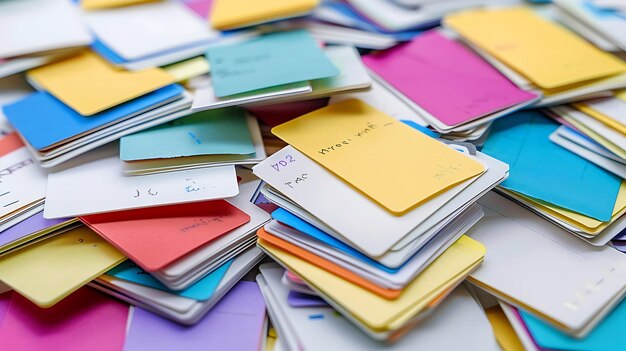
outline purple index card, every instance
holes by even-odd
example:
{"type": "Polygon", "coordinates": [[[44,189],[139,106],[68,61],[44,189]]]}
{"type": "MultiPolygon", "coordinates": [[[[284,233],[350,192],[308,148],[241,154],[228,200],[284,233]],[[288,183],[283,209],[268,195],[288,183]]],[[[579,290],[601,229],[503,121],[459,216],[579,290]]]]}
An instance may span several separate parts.
{"type": "Polygon", "coordinates": [[[187,351],[222,350],[256,350],[260,348],[264,331],[265,304],[257,284],[253,282],[242,281],[237,284],[199,323],[193,326],[184,326],[160,317],[137,307],[134,310],[126,340],[124,351],[140,351],[147,350],[156,351],[183,350],[187,351]]]}
{"type": "Polygon", "coordinates": [[[287,300],[289,305],[292,307],[316,307],[329,306],[322,298],[310,295],[297,292],[293,290],[289,292],[287,300]]]}
{"type": "Polygon", "coordinates": [[[69,220],[69,218],[53,219],[47,219],[43,218],[43,212],[40,212],[11,227],[0,233],[0,246],[6,245],[22,238],[26,236],[43,230],[69,220]]]}

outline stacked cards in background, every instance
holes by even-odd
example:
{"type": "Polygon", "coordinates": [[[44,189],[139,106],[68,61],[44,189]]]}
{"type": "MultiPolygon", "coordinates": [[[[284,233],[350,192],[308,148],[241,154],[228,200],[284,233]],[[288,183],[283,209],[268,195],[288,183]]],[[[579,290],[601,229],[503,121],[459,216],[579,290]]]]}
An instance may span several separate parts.
{"type": "Polygon", "coordinates": [[[589,100],[568,106],[560,106],[550,109],[553,116],[564,125],[550,136],[552,141],[616,175],[622,178],[626,178],[626,129],[623,115],[626,110],[626,95],[623,90],[618,92],[612,97],[589,100]]]}
{"type": "Polygon", "coordinates": [[[94,40],[74,4],[68,1],[62,0],[41,1],[37,0],[26,0],[24,1],[7,1],[0,3],[0,21],[3,25],[2,31],[12,35],[4,35],[0,42],[0,78],[9,76],[51,62],[90,44],[94,40]]]}
{"type": "Polygon", "coordinates": [[[270,2],[260,2],[248,0],[215,0],[211,11],[210,22],[214,28],[222,30],[230,30],[238,28],[251,26],[256,24],[268,22],[294,17],[307,15],[319,4],[320,0],[278,0],[270,2]]]}
{"type": "Polygon", "coordinates": [[[196,110],[221,108],[236,105],[250,105],[254,106],[289,102],[293,101],[308,100],[370,89],[371,80],[355,48],[343,46],[333,46],[323,50],[340,72],[337,76],[310,81],[310,90],[303,92],[304,83],[298,83],[286,86],[265,89],[221,98],[216,97],[210,82],[205,86],[198,88],[192,109],[196,110]]]}
{"type": "Polygon", "coordinates": [[[237,108],[229,108],[198,112],[180,119],[137,133],[123,137],[120,142],[120,158],[124,163],[124,169],[126,173],[136,175],[217,166],[244,164],[254,164],[263,160],[266,156],[259,125],[256,119],[247,115],[243,109],[237,108]]]}
{"type": "Polygon", "coordinates": [[[4,230],[43,210],[43,206],[46,190],[47,173],[34,162],[33,158],[16,133],[11,133],[0,138],[0,177],[2,184],[2,192],[0,196],[0,228],[4,230]]]}
{"type": "Polygon", "coordinates": [[[86,21],[94,33],[96,40],[92,48],[112,64],[132,70],[139,70],[156,66],[162,66],[195,56],[201,55],[206,51],[210,44],[219,38],[219,33],[209,28],[203,19],[182,3],[175,1],[156,1],[124,7],[117,7],[101,9],[89,9],[84,11],[86,21]]]}
{"type": "Polygon", "coordinates": [[[512,176],[500,184],[501,191],[509,197],[581,238],[595,245],[603,245],[625,228],[626,224],[622,217],[626,209],[622,179],[550,141],[550,135],[558,129],[559,125],[545,114],[535,111],[516,112],[511,118],[496,121],[481,151],[510,164],[512,176]],[[536,182],[539,176],[543,182],[536,182]]]}
{"type": "Polygon", "coordinates": [[[347,349],[356,347],[360,350],[413,350],[417,348],[429,349],[436,348],[456,349],[463,348],[475,348],[483,350],[499,350],[483,310],[471,296],[464,287],[459,287],[425,320],[420,323],[419,328],[410,331],[392,345],[368,338],[329,306],[294,306],[290,301],[290,289],[280,282],[284,269],[276,264],[265,264],[260,267],[261,274],[256,277],[270,316],[279,336],[278,342],[285,349],[315,350],[333,348],[347,349]],[[452,333],[458,337],[448,337],[452,333]],[[468,324],[475,327],[467,328],[468,324]]]}
{"type": "Polygon", "coordinates": [[[561,331],[576,337],[584,337],[613,308],[621,301],[626,290],[626,278],[623,272],[626,268],[626,256],[608,246],[594,247],[569,235],[565,231],[494,193],[490,193],[479,201],[485,212],[485,217],[467,234],[484,244],[489,253],[482,264],[470,276],[469,280],[502,300],[528,312],[561,331]]]}
{"type": "Polygon", "coordinates": [[[481,208],[470,205],[483,193],[505,178],[508,172],[506,165],[463,148],[456,150],[403,124],[359,100],[346,100],[315,111],[274,128],[273,133],[291,144],[252,169],[254,173],[270,185],[262,190],[265,197],[282,208],[273,213],[274,220],[258,233],[260,247],[279,262],[301,278],[333,307],[376,339],[389,339],[421,318],[436,304],[429,305],[454,286],[480,262],[484,253],[480,244],[461,235],[482,216],[481,208]],[[359,304],[380,304],[379,308],[371,309],[359,304]],[[400,155],[411,155],[412,160],[399,160],[400,155]],[[381,169],[395,169],[392,176],[381,169]],[[428,155],[418,150],[429,150],[428,155]]]}
{"type": "Polygon", "coordinates": [[[91,286],[127,302],[179,323],[190,325],[198,323],[246,273],[250,271],[262,258],[263,254],[258,248],[252,247],[218,267],[218,268],[185,289],[176,291],[169,289],[140,268],[128,261],[103,275],[90,284],[91,286]]]}
{"type": "Polygon", "coordinates": [[[614,52],[626,51],[626,15],[622,11],[600,1],[566,0],[559,0],[554,2],[559,16],[559,20],[565,24],[571,29],[601,49],[614,52]]]}
{"type": "Polygon", "coordinates": [[[519,88],[475,53],[437,31],[429,31],[417,37],[409,43],[383,52],[373,53],[365,56],[364,61],[380,83],[387,84],[392,91],[405,101],[437,131],[447,133],[471,130],[539,100],[539,95],[519,88]],[[464,85],[457,84],[457,79],[463,79],[464,85]]]}
{"type": "Polygon", "coordinates": [[[28,77],[35,86],[41,90],[3,107],[4,114],[26,142],[41,165],[45,167],[52,167],[104,144],[118,139],[124,135],[169,121],[187,114],[191,99],[190,95],[180,86],[173,83],[175,78],[163,70],[156,68],[136,72],[120,71],[92,52],[84,51],[76,56],[30,71],[28,77]]]}
{"type": "MultiPolygon", "coordinates": [[[[199,110],[288,98],[313,92],[312,81],[339,76],[341,72],[308,32],[301,30],[274,33],[258,37],[245,42],[211,48],[207,54],[211,67],[211,78],[210,85],[199,90],[192,107],[195,110],[199,110]],[[275,70],[280,70],[280,75],[274,74],[275,70]]],[[[322,82],[317,90],[324,89],[328,83],[337,85],[346,83],[341,79],[337,81],[322,82]]],[[[359,85],[357,89],[364,88],[359,85]]]]}
{"type": "Polygon", "coordinates": [[[445,26],[457,33],[470,46],[519,86],[525,89],[540,90],[544,96],[539,105],[553,105],[588,98],[608,90],[626,87],[626,65],[619,58],[600,50],[568,30],[550,22],[528,8],[518,7],[509,8],[475,9],[446,16],[445,26]]]}
{"type": "Polygon", "coordinates": [[[478,6],[487,5],[496,1],[475,1],[475,0],[435,2],[414,0],[400,1],[374,0],[349,0],[347,3],[360,13],[364,15],[369,21],[388,32],[395,32],[413,29],[428,28],[437,25],[442,17],[447,13],[478,6]]]}

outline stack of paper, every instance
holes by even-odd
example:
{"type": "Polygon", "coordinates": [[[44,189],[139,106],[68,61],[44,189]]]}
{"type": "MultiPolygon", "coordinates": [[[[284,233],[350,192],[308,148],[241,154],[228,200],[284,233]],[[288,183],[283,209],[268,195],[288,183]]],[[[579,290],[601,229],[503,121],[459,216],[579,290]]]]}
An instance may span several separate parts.
{"type": "Polygon", "coordinates": [[[132,259],[99,277],[92,285],[130,303],[184,324],[196,324],[262,257],[262,253],[254,246],[256,230],[269,220],[269,215],[249,201],[258,185],[258,181],[242,184],[240,193],[236,198],[169,206],[163,206],[94,215],[81,216],[80,220],[132,259]]]}
{"type": "Polygon", "coordinates": [[[265,197],[281,207],[272,214],[274,220],[259,231],[259,246],[279,262],[295,273],[335,308],[376,339],[388,339],[424,316],[428,306],[462,279],[480,262],[484,253],[479,243],[460,236],[482,216],[480,208],[471,204],[508,175],[508,166],[481,154],[471,155],[468,149],[455,150],[399,122],[359,100],[346,100],[315,111],[274,128],[273,133],[291,144],[253,168],[253,172],[270,185],[261,190],[265,197]],[[364,308],[370,304],[380,304],[380,308],[364,308]]]}
{"type": "Polygon", "coordinates": [[[626,128],[624,124],[623,115],[626,111],[626,91],[620,90],[612,97],[593,99],[566,106],[555,107],[550,110],[553,116],[564,125],[551,135],[550,139],[559,145],[622,178],[626,178],[626,128]]]}
{"type": "Polygon", "coordinates": [[[553,105],[588,98],[608,90],[617,89],[626,86],[626,64],[618,58],[600,50],[578,37],[573,33],[541,17],[530,9],[520,7],[470,10],[450,15],[445,18],[445,26],[454,31],[475,50],[519,86],[526,89],[540,90],[544,95],[540,105],[553,105]]]}
{"type": "Polygon", "coordinates": [[[219,39],[219,33],[209,28],[203,20],[183,4],[176,1],[153,1],[124,7],[89,9],[85,11],[85,19],[96,37],[93,49],[114,65],[136,70],[165,65],[203,54],[212,43],[219,39]]]}
{"type": "Polygon", "coordinates": [[[550,141],[549,136],[556,131],[559,125],[544,114],[534,111],[525,111],[513,114],[510,118],[499,120],[495,122],[482,150],[487,154],[508,163],[511,168],[511,176],[499,185],[500,191],[526,207],[534,211],[570,232],[594,245],[604,245],[613,237],[626,228],[626,219],[622,216],[626,210],[626,186],[620,178],[550,141]]]}
{"type": "Polygon", "coordinates": [[[625,13],[607,4],[603,4],[603,1],[565,0],[555,0],[555,4],[558,11],[559,20],[561,21],[574,31],[603,50],[615,52],[626,51],[626,17],[625,13]]]}
{"type": "Polygon", "coordinates": [[[199,112],[153,128],[123,137],[120,142],[120,158],[124,163],[124,171],[129,174],[137,175],[204,167],[245,164],[255,164],[266,158],[264,146],[258,123],[256,119],[246,114],[244,110],[237,107],[199,112]]]}
{"type": "Polygon", "coordinates": [[[41,90],[3,107],[4,114],[26,142],[41,165],[45,167],[52,167],[106,143],[116,140],[124,135],[169,121],[189,113],[188,108],[191,102],[191,97],[181,86],[174,84],[175,78],[161,69],[153,68],[137,72],[122,71],[113,67],[93,52],[85,51],[67,59],[29,71],[28,78],[35,88],[41,90]]]}
{"type": "Polygon", "coordinates": [[[0,40],[0,78],[24,71],[53,61],[73,52],[77,49],[91,44],[92,38],[74,3],[66,0],[19,0],[17,1],[1,1],[0,6],[0,23],[2,23],[2,30],[5,34],[0,40]]]}
{"type": "Polygon", "coordinates": [[[383,0],[349,0],[348,3],[369,20],[378,26],[388,31],[400,31],[418,28],[431,27],[438,24],[441,18],[447,13],[478,6],[490,5],[490,3],[497,3],[498,1],[457,0],[440,2],[436,1],[404,0],[397,1],[383,0]]]}
{"type": "Polygon", "coordinates": [[[463,287],[456,289],[428,319],[424,320],[416,330],[409,331],[401,340],[391,345],[369,338],[358,330],[348,321],[328,306],[294,306],[291,301],[291,294],[288,288],[281,283],[281,275],[285,270],[275,264],[265,264],[260,267],[261,274],[256,276],[270,316],[279,336],[278,342],[285,349],[315,350],[326,349],[394,350],[437,349],[464,349],[499,350],[482,309],[463,287]],[[454,334],[454,339],[448,336],[454,334]]]}
{"type": "Polygon", "coordinates": [[[313,99],[343,93],[369,89],[370,80],[356,51],[349,47],[335,47],[322,50],[307,31],[299,30],[269,34],[241,43],[217,47],[209,50],[208,56],[212,69],[211,79],[206,86],[198,89],[192,108],[196,110],[212,109],[236,105],[243,105],[313,99]],[[281,70],[281,75],[273,74],[274,70],[281,70]]]}
{"type": "Polygon", "coordinates": [[[19,138],[17,134],[12,133],[0,138],[0,178],[3,190],[1,195],[0,228],[6,229],[43,210],[43,203],[46,191],[47,172],[38,167],[32,156],[19,138]]]}
{"type": "Polygon", "coordinates": [[[531,104],[539,99],[539,94],[525,91],[518,87],[475,53],[439,32],[434,30],[425,33],[407,44],[382,52],[377,52],[365,56],[364,62],[380,83],[385,84],[406,102],[434,128],[441,133],[462,132],[470,132],[484,124],[531,104]],[[464,85],[455,84],[458,79],[463,79],[464,85]]]}

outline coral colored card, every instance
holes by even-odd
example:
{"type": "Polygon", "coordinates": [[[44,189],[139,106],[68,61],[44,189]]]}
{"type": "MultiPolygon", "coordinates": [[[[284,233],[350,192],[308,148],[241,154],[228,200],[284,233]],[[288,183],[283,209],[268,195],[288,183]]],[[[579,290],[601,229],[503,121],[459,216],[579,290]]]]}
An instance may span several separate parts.
{"type": "Polygon", "coordinates": [[[148,271],[154,271],[159,270],[194,250],[248,222],[250,218],[247,214],[224,200],[213,201],[165,206],[84,216],[79,219],[124,253],[141,267],[148,271]]]}

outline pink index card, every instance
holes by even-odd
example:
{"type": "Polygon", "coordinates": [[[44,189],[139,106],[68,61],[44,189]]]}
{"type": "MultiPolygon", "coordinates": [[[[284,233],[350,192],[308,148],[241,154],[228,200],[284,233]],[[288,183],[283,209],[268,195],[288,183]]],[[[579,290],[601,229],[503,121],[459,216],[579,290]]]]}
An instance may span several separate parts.
{"type": "Polygon", "coordinates": [[[429,31],[417,37],[411,42],[380,52],[373,53],[363,57],[364,64],[437,119],[449,126],[459,125],[536,98],[537,95],[520,89],[483,59],[469,49],[435,31],[429,31]]]}
{"type": "Polygon", "coordinates": [[[83,287],[54,306],[47,309],[40,308],[16,293],[13,292],[0,328],[0,350],[25,351],[80,351],[84,350],[119,351],[123,348],[128,317],[129,306],[87,287],[83,287]]]}

